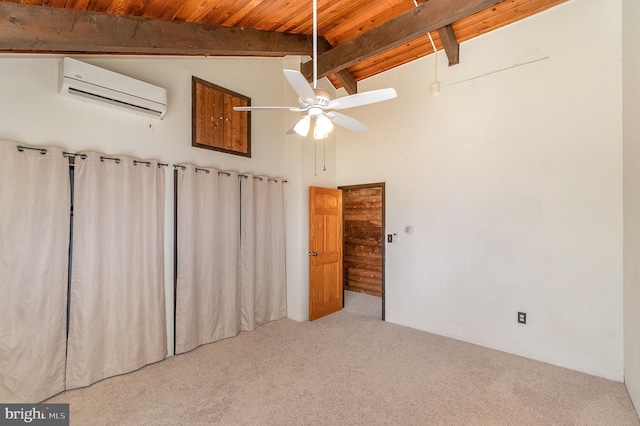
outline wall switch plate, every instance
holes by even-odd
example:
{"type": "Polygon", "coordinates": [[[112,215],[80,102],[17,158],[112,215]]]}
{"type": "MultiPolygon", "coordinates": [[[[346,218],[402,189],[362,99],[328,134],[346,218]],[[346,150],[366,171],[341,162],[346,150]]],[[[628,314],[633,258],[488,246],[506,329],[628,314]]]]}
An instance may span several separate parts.
{"type": "Polygon", "coordinates": [[[518,323],[525,324],[526,324],[526,313],[522,312],[518,312],[518,323]]]}
{"type": "Polygon", "coordinates": [[[392,242],[394,243],[398,243],[398,235],[397,233],[393,233],[392,236],[392,242]]]}

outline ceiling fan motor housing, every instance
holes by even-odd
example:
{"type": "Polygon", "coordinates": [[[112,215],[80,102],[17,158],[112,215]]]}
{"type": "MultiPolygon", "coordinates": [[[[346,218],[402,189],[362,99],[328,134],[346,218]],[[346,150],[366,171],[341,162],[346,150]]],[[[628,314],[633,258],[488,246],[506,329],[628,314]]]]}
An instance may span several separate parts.
{"type": "Polygon", "coordinates": [[[329,104],[331,98],[329,92],[323,89],[314,88],[313,90],[316,96],[317,100],[316,105],[325,106],[329,104]]]}

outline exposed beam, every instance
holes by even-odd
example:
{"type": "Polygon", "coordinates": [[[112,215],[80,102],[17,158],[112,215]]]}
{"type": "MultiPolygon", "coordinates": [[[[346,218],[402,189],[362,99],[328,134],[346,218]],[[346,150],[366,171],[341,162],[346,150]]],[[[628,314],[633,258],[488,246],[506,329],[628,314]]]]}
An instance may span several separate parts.
{"type": "Polygon", "coordinates": [[[449,66],[451,66],[459,63],[459,44],[455,35],[452,25],[448,25],[444,27],[437,30],[441,41],[449,61],[449,66]]]}
{"type": "MultiPolygon", "coordinates": [[[[444,27],[458,20],[466,17],[500,2],[502,0],[430,0],[384,23],[357,37],[335,47],[319,56],[318,61],[318,78],[332,74],[417,38],[444,27]]],[[[310,66],[304,63],[303,72],[307,77],[311,73],[310,66]]]]}
{"type": "Polygon", "coordinates": [[[136,17],[126,17],[78,10],[0,2],[0,51],[43,52],[64,52],[181,55],[240,55],[277,57],[288,55],[310,55],[312,49],[308,36],[231,27],[214,26],[136,17]]]}
{"type": "MultiPolygon", "coordinates": [[[[333,74],[338,81],[349,94],[353,94],[357,93],[357,82],[355,79],[347,69],[343,69],[333,74]]],[[[324,36],[318,36],[318,50],[320,54],[329,50],[333,47],[324,36]]]]}
{"type": "Polygon", "coordinates": [[[334,74],[335,77],[342,86],[347,92],[349,94],[357,94],[357,82],[355,79],[347,69],[344,69],[334,74]]]}

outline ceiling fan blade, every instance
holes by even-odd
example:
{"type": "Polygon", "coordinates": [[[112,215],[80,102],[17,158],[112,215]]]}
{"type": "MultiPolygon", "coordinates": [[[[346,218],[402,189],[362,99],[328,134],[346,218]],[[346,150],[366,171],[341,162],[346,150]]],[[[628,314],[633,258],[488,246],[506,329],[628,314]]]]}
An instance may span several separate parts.
{"type": "Polygon", "coordinates": [[[333,123],[354,131],[361,132],[365,131],[369,128],[365,124],[355,119],[340,113],[336,112],[331,112],[324,115],[328,116],[333,123]]]}
{"type": "Polygon", "coordinates": [[[385,88],[387,89],[382,89],[364,92],[339,98],[331,102],[328,107],[330,109],[343,109],[355,107],[388,100],[397,97],[397,92],[392,88],[385,88]]]}
{"type": "Polygon", "coordinates": [[[297,107],[275,106],[249,106],[247,107],[234,107],[232,108],[236,111],[248,111],[269,110],[273,110],[286,109],[292,111],[298,112],[302,111],[306,111],[306,109],[297,108],[297,107]]]}
{"type": "Polygon", "coordinates": [[[296,123],[289,128],[286,133],[287,135],[291,135],[296,134],[295,130],[294,129],[297,123],[297,120],[296,123]]]}
{"type": "Polygon", "coordinates": [[[312,88],[307,81],[303,74],[298,71],[294,70],[285,69],[284,72],[285,76],[289,82],[292,87],[301,99],[308,103],[315,104],[317,100],[316,96],[312,88]]]}

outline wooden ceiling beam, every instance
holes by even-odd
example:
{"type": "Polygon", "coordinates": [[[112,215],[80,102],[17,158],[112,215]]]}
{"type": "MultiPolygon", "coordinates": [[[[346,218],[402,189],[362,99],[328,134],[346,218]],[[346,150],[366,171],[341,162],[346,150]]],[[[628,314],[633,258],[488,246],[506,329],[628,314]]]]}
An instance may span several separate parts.
{"type": "Polygon", "coordinates": [[[452,25],[448,25],[444,27],[437,30],[442,44],[449,61],[449,66],[451,66],[459,63],[459,44],[455,35],[452,25]]]}
{"type": "Polygon", "coordinates": [[[4,2],[0,2],[0,51],[39,52],[60,52],[148,54],[171,55],[240,55],[278,57],[288,55],[311,55],[312,47],[307,35],[274,32],[243,28],[203,25],[183,22],[114,15],[77,10],[4,2]]]}
{"type": "Polygon", "coordinates": [[[343,70],[337,72],[337,73],[333,74],[336,79],[342,86],[346,90],[348,94],[357,94],[357,82],[351,73],[346,69],[343,70]]]}
{"type": "MultiPolygon", "coordinates": [[[[357,82],[351,73],[347,69],[343,69],[333,74],[335,78],[342,86],[346,90],[348,94],[353,94],[357,93],[357,82]]],[[[318,49],[319,53],[325,52],[331,49],[332,47],[328,40],[323,36],[318,36],[318,49]]],[[[308,79],[309,81],[312,79],[308,79]]]]}
{"type": "MultiPolygon", "coordinates": [[[[318,78],[337,73],[339,71],[417,38],[425,35],[429,32],[437,30],[498,3],[502,0],[430,0],[386,22],[351,40],[347,41],[320,55],[318,59],[318,78]]],[[[312,72],[308,63],[303,65],[302,72],[308,77],[312,72]]]]}

